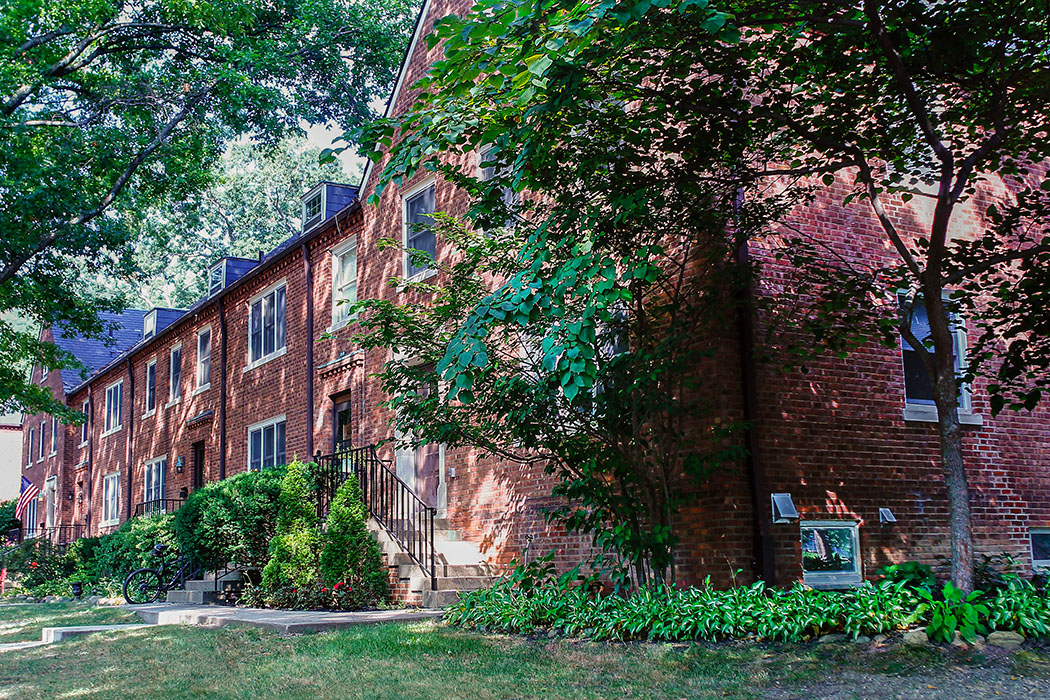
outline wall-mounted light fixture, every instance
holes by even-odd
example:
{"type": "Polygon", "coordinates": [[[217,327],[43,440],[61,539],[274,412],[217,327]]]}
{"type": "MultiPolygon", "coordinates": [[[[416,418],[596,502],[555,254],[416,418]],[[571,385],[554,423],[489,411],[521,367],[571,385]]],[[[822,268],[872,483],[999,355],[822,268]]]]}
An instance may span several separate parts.
{"type": "Polygon", "coordinates": [[[791,522],[799,519],[799,515],[791,497],[790,493],[771,493],[772,511],[772,519],[774,524],[779,524],[791,522]]]}
{"type": "Polygon", "coordinates": [[[188,496],[188,487],[184,486],[180,489],[179,496],[182,499],[186,499],[188,496]]]}
{"type": "Polygon", "coordinates": [[[176,473],[182,473],[183,471],[184,460],[182,456],[178,456],[175,461],[176,473]]]}
{"type": "Polygon", "coordinates": [[[74,500],[74,492],[73,490],[69,490],[67,494],[67,500],[71,500],[70,501],[74,500]]]}
{"type": "Polygon", "coordinates": [[[84,496],[83,492],[79,492],[77,498],[77,502],[79,503],[83,503],[84,497],[84,496]]]}
{"type": "Polygon", "coordinates": [[[889,507],[880,507],[879,510],[880,523],[885,524],[889,524],[896,523],[897,520],[889,507]]]}

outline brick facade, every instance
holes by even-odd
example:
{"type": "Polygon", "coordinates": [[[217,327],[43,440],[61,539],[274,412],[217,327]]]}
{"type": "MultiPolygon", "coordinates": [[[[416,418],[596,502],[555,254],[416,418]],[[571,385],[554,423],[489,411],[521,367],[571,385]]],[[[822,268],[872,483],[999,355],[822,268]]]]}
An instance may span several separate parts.
{"type": "MultiPolygon", "coordinates": [[[[192,489],[194,444],[203,444],[205,482],[248,469],[248,429],[259,421],[285,416],[287,458],[330,451],[334,438],[334,406],[348,401],[354,444],[371,445],[392,437],[389,412],[378,404],[385,398],[371,377],[390,358],[387,352],[362,352],[349,339],[355,325],[332,329],[332,249],[355,237],[357,244],[357,296],[427,304],[426,295],[399,291],[389,282],[403,276],[401,252],[376,246],[381,238],[402,238],[402,194],[432,176],[427,172],[400,186],[389,185],[377,205],[351,205],[263,261],[245,277],[116,360],[65,396],[71,408],[90,402],[89,439],[81,445],[79,426],[64,427],[56,452],[23,470],[40,487],[50,475],[58,478],[58,523],[83,525],[92,534],[102,532],[102,478],[119,472],[121,522],[144,500],[146,461],[167,455],[166,498],[192,489]],[[286,353],[249,369],[249,301],[279,281],[287,286],[286,353]],[[196,334],[205,327],[212,329],[211,387],[195,392],[196,334]],[[106,386],[124,380],[124,420],[121,429],[103,437],[106,386]],[[170,349],[180,343],[183,349],[182,399],[167,405],[170,349]],[[154,415],[145,415],[145,371],[154,358],[157,364],[157,406],[154,415]],[[312,344],[313,374],[308,373],[307,354],[312,344]],[[313,402],[306,401],[312,379],[313,402]]],[[[933,560],[947,555],[947,509],[934,424],[904,419],[904,378],[900,351],[871,345],[844,361],[829,357],[815,360],[806,374],[781,372],[772,364],[757,366],[758,408],[754,429],[769,492],[790,493],[804,520],[858,521],[864,576],[871,577],[882,564],[909,559],[933,560]],[[878,508],[891,508],[897,524],[880,525],[878,508]]],[[[1028,527],[1050,527],[1050,412],[991,416],[981,384],[973,391],[973,407],[984,423],[965,430],[978,554],[1008,552],[1030,562],[1028,527]]],[[[447,450],[440,461],[440,480],[447,490],[446,516],[462,535],[476,543],[492,563],[505,564],[522,553],[530,536],[534,553],[555,549],[559,565],[574,565],[590,550],[587,542],[545,522],[542,509],[551,504],[552,479],[538,470],[480,457],[470,450],[447,450]]],[[[719,584],[754,580],[756,518],[748,475],[743,468],[720,472],[699,487],[698,499],[681,512],[680,579],[693,584],[709,575],[719,584]]],[[[840,205],[846,182],[834,183],[825,196],[793,215],[794,223],[846,258],[867,263],[893,260],[877,222],[864,204],[840,205]]],[[[736,328],[727,328],[720,356],[704,369],[727,421],[743,417],[741,348],[736,328]]],[[[801,577],[800,523],[770,524],[779,582],[786,583],[801,577]]],[[[410,87],[439,55],[419,41],[409,55],[391,112],[403,112],[415,97],[410,87]]],[[[921,198],[893,207],[898,226],[910,236],[919,236],[928,213],[921,198]]],[[[773,294],[789,275],[761,245],[753,252],[765,265],[756,294],[773,294]]],[[[456,216],[466,210],[465,196],[440,179],[436,184],[436,208],[456,216]]],[[[469,7],[463,0],[433,0],[424,7],[423,35],[437,17],[469,7]]],[[[974,236],[983,225],[975,208],[959,217],[954,235],[974,236]]],[[[27,417],[22,463],[27,465],[28,431],[48,418],[27,417]]],[[[368,198],[381,163],[364,183],[360,202],[368,198]]],[[[64,391],[57,371],[45,381],[57,395],[64,391]]],[[[772,519],[767,494],[758,499],[762,519],[772,519]]],[[[460,157],[461,168],[475,168],[476,154],[460,157]]],[[[759,338],[775,319],[757,318],[759,338]]],[[[380,456],[394,460],[389,443],[380,456]]]]}

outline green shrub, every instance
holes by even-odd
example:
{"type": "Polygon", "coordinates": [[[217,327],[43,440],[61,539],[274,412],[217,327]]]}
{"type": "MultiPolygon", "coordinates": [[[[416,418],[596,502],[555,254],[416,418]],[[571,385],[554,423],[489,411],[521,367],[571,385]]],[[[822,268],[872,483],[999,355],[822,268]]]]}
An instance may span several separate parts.
{"type": "Polygon", "coordinates": [[[20,527],[21,523],[15,516],[17,501],[16,499],[0,502],[0,543],[2,543],[9,531],[20,527]]]}
{"type": "Polygon", "coordinates": [[[126,521],[115,531],[99,538],[97,542],[91,549],[93,563],[87,562],[83,563],[83,570],[92,572],[100,583],[119,585],[129,573],[138,568],[157,566],[158,562],[152,553],[155,544],[162,543],[170,545],[175,544],[173,517],[170,513],[139,517],[126,521]]]}
{"type": "Polygon", "coordinates": [[[926,602],[919,607],[919,613],[928,613],[928,620],[926,630],[930,639],[948,642],[953,641],[956,630],[968,642],[973,643],[977,635],[988,633],[987,621],[991,610],[981,601],[982,591],[974,591],[968,594],[956,587],[950,581],[945,583],[939,598],[931,592],[921,588],[917,592],[926,602]]]}
{"type": "Polygon", "coordinates": [[[323,539],[314,502],[309,468],[306,464],[296,461],[289,465],[281,485],[276,531],[270,543],[270,558],[263,571],[262,580],[263,587],[271,591],[287,586],[306,586],[320,583],[320,556],[323,545],[323,539]]]}
{"type": "Polygon", "coordinates": [[[936,579],[930,566],[916,561],[909,561],[898,564],[888,565],[877,571],[886,580],[893,582],[902,582],[911,589],[923,588],[932,591],[936,585],[936,579]]]}
{"type": "Polygon", "coordinates": [[[362,492],[356,478],[351,474],[337,490],[331,505],[325,528],[325,541],[320,558],[320,573],[322,582],[332,588],[341,584],[340,589],[348,587],[360,594],[371,605],[387,600],[389,593],[388,576],[382,560],[382,554],[378,544],[367,529],[368,512],[363,502],[362,492]]]}

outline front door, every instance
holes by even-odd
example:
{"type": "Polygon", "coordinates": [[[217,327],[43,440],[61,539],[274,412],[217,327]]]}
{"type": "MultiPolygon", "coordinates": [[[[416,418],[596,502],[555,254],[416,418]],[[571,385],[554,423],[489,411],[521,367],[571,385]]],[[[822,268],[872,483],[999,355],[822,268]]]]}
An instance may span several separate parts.
{"type": "Polygon", "coordinates": [[[192,460],[193,478],[192,485],[194,492],[205,484],[205,447],[204,442],[197,442],[192,445],[192,460]]]}

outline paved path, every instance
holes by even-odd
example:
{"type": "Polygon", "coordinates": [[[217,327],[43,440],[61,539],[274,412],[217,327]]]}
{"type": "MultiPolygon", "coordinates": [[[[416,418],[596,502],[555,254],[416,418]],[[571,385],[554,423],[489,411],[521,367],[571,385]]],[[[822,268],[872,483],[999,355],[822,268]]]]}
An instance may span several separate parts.
{"type": "Polygon", "coordinates": [[[145,623],[162,625],[175,624],[220,627],[230,625],[251,626],[291,634],[341,629],[357,625],[400,621],[414,621],[437,618],[443,613],[439,610],[403,609],[350,612],[304,611],[275,610],[202,605],[164,604],[129,606],[145,623]]]}

